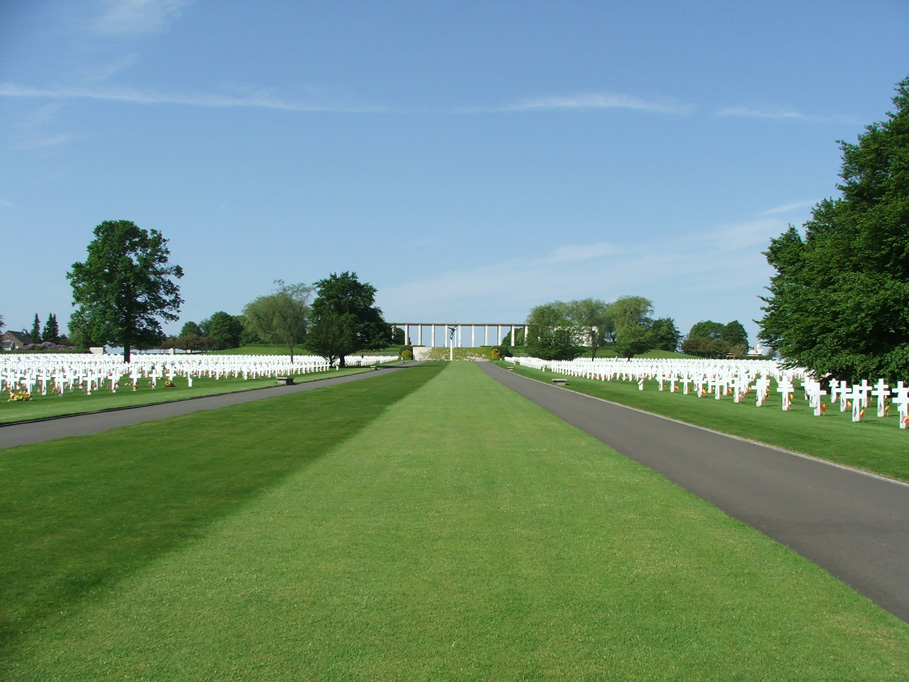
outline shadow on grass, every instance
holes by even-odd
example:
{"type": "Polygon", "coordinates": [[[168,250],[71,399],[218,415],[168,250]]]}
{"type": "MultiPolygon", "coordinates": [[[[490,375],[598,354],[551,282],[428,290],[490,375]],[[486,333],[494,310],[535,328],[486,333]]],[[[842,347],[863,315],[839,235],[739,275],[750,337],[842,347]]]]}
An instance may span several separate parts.
{"type": "Polygon", "coordinates": [[[386,408],[432,379],[445,365],[424,365],[416,372],[390,372],[371,381],[353,383],[109,431],[102,434],[11,448],[0,452],[0,478],[5,485],[0,506],[0,652],[11,649],[22,635],[71,615],[87,602],[101,597],[112,585],[168,552],[203,536],[211,523],[230,514],[252,498],[323,455],[382,415],[386,408]]]}

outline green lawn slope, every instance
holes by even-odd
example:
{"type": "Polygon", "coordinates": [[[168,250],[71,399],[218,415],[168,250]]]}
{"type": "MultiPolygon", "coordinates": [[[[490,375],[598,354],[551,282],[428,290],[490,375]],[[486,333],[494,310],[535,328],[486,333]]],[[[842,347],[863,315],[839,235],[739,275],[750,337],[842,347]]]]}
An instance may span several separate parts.
{"type": "Polygon", "coordinates": [[[902,680],[909,677],[909,627],[807,561],[522,399],[467,362],[396,370],[373,380],[86,437],[0,451],[0,472],[6,488],[0,512],[0,543],[4,549],[0,582],[6,637],[0,665],[2,680],[202,679],[285,680],[495,679],[902,680]]]}

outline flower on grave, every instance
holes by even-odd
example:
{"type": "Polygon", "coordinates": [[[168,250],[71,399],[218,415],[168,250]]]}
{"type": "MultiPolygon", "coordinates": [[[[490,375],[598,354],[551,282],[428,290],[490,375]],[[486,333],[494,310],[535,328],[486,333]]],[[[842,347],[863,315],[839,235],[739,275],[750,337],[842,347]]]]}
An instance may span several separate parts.
{"type": "Polygon", "coordinates": [[[862,408],[859,413],[859,417],[861,420],[864,416],[865,414],[865,410],[866,409],[862,408]]]}
{"type": "Polygon", "coordinates": [[[820,409],[821,413],[824,414],[826,413],[827,409],[827,408],[826,404],[821,404],[820,409]]]}
{"type": "Polygon", "coordinates": [[[884,409],[885,415],[885,416],[889,416],[889,414],[891,407],[889,403],[887,404],[886,404],[884,409]]]}
{"type": "Polygon", "coordinates": [[[31,400],[31,396],[26,390],[21,390],[11,394],[10,401],[22,402],[31,400]]]}
{"type": "Polygon", "coordinates": [[[169,380],[165,383],[165,387],[175,387],[175,385],[173,381],[169,380]]]}

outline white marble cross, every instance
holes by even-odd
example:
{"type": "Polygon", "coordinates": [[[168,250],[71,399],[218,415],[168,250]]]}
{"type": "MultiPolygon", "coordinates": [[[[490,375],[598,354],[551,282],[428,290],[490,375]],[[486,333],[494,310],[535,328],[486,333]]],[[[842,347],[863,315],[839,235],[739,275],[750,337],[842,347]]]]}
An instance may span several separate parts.
{"type": "Polygon", "coordinates": [[[860,400],[862,409],[868,407],[868,394],[872,388],[868,383],[867,379],[863,379],[861,383],[858,387],[860,394],[860,400]]]}
{"type": "Polygon", "coordinates": [[[843,412],[847,410],[849,401],[847,395],[849,389],[848,385],[846,381],[841,381],[839,386],[840,404],[840,411],[843,412]]]}
{"type": "Polygon", "coordinates": [[[877,410],[877,416],[881,418],[885,417],[886,400],[890,393],[889,385],[883,379],[879,379],[875,387],[870,394],[876,398],[877,410]]]}
{"type": "Polygon", "coordinates": [[[810,379],[806,379],[804,386],[809,403],[814,410],[814,416],[822,416],[824,412],[822,397],[828,393],[822,389],[822,385],[818,382],[810,379]]]}
{"type": "Polygon", "coordinates": [[[756,406],[760,407],[763,406],[769,393],[770,380],[766,375],[762,375],[756,382],[756,406]]]}
{"type": "Polygon", "coordinates": [[[896,388],[892,392],[892,401],[898,408],[899,420],[901,429],[907,429],[909,426],[909,386],[904,386],[902,381],[899,381],[896,388]]]}
{"type": "Polygon", "coordinates": [[[857,422],[861,421],[863,411],[862,402],[862,397],[863,393],[861,385],[853,385],[850,391],[848,391],[846,395],[848,401],[851,401],[852,409],[852,421],[857,422]]]}
{"type": "Polygon", "coordinates": [[[783,376],[778,381],[778,385],[777,392],[782,394],[782,411],[788,411],[791,404],[791,395],[794,389],[794,388],[791,378],[787,376],[783,376]]]}

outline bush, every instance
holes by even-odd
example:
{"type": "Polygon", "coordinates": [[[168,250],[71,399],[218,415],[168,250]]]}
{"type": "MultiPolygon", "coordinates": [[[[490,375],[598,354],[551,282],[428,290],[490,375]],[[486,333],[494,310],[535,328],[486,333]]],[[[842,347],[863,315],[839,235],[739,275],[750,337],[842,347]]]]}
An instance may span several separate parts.
{"type": "Polygon", "coordinates": [[[497,360],[506,357],[514,357],[509,347],[504,345],[500,345],[492,348],[490,352],[490,356],[492,360],[497,360]]]}

